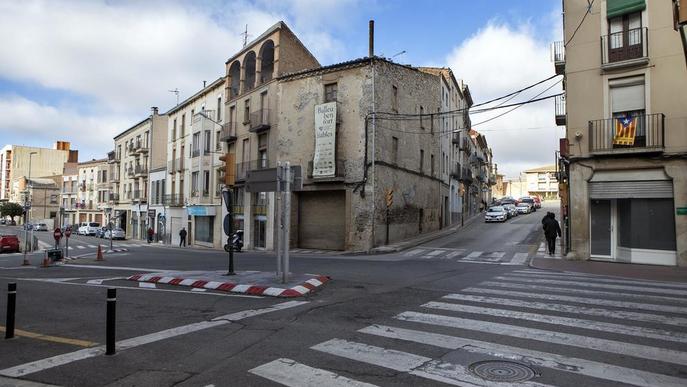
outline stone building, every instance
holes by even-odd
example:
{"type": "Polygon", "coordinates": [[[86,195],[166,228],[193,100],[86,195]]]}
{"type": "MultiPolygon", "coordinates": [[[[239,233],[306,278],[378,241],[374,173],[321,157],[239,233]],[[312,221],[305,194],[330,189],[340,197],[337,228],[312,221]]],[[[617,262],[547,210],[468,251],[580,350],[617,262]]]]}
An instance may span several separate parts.
{"type": "Polygon", "coordinates": [[[167,158],[166,175],[161,172],[161,164],[151,175],[151,199],[155,202],[156,218],[156,232],[164,234],[167,241],[178,245],[180,231],[182,227],[187,229],[187,243],[216,248],[222,248],[222,232],[219,206],[221,202],[218,184],[221,180],[220,163],[219,159],[222,148],[221,136],[224,119],[224,92],[225,84],[224,77],[220,77],[164,114],[167,116],[167,140],[165,147],[167,158]]]}
{"type": "Polygon", "coordinates": [[[77,189],[76,212],[76,220],[78,223],[87,222],[96,222],[102,225],[106,224],[105,209],[109,200],[109,173],[110,169],[106,158],[97,160],[95,159],[89,161],[77,163],[77,189]]]}
{"type": "Polygon", "coordinates": [[[565,44],[559,42],[553,46],[556,72],[565,76],[565,98],[557,101],[556,117],[559,124],[566,124],[566,137],[561,148],[561,180],[566,195],[562,201],[568,258],[651,264],[687,266],[687,129],[687,76],[679,33],[673,29],[672,3],[668,1],[630,1],[610,0],[594,2],[589,14],[587,0],[563,0],[565,44]],[[577,28],[584,16],[584,22],[577,28]]]}
{"type": "Polygon", "coordinates": [[[30,204],[27,217],[28,223],[32,224],[39,223],[46,223],[50,229],[56,224],[59,211],[60,188],[58,183],[61,179],[61,175],[56,175],[45,177],[36,177],[28,178],[23,176],[14,181],[12,190],[13,196],[10,197],[10,201],[21,204],[26,203],[30,204]]]}
{"type": "Polygon", "coordinates": [[[78,220],[77,214],[78,206],[78,194],[79,190],[78,183],[78,179],[79,175],[78,170],[78,162],[68,162],[63,164],[63,168],[61,185],[60,210],[60,219],[59,224],[63,227],[69,225],[76,225],[78,220]]]}
{"type": "Polygon", "coordinates": [[[146,238],[147,227],[155,221],[148,218],[148,201],[149,183],[148,174],[153,158],[158,163],[166,161],[167,125],[167,115],[159,115],[157,107],[153,107],[150,116],[114,137],[114,149],[108,153],[108,162],[111,166],[109,184],[111,195],[107,208],[111,208],[115,226],[120,227],[125,230],[127,238],[142,239],[146,238]]]}

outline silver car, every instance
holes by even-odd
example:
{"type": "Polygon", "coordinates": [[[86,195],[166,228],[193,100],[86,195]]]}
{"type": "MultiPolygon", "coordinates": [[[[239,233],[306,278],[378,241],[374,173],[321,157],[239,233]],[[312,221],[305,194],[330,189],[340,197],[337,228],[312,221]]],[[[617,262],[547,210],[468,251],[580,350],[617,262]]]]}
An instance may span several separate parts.
{"type": "Polygon", "coordinates": [[[503,206],[509,213],[509,217],[513,217],[518,215],[518,212],[517,207],[513,204],[502,204],[502,208],[503,206]]]}
{"type": "Polygon", "coordinates": [[[34,231],[48,231],[48,227],[47,224],[43,223],[38,223],[34,225],[34,231]]]}
{"type": "Polygon", "coordinates": [[[517,205],[517,209],[519,213],[524,214],[529,214],[531,211],[532,213],[532,205],[528,203],[522,202],[517,205]]]}
{"type": "Polygon", "coordinates": [[[505,222],[508,218],[508,214],[507,210],[502,206],[493,206],[489,207],[485,215],[485,222],[505,222]]]}
{"type": "Polygon", "coordinates": [[[125,238],[125,233],[123,229],[119,228],[115,228],[112,230],[107,230],[104,235],[105,240],[106,239],[119,239],[124,240],[125,238]]]}

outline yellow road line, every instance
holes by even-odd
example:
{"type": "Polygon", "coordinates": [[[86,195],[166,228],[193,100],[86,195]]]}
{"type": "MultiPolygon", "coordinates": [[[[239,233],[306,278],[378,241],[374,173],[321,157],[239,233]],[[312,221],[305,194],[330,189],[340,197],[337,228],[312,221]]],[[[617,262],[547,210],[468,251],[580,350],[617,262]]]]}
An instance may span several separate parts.
{"type": "MultiPolygon", "coordinates": [[[[15,329],[15,335],[17,336],[59,343],[83,347],[92,347],[98,345],[98,343],[84,340],[74,339],[47,335],[15,329]]],[[[5,332],[5,326],[0,326],[0,332],[5,332]]]]}

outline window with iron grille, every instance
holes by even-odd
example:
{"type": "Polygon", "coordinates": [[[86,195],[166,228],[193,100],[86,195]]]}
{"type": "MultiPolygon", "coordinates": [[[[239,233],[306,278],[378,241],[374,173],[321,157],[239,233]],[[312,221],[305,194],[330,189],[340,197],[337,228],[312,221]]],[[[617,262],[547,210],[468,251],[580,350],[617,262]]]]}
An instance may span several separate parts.
{"type": "Polygon", "coordinates": [[[337,83],[332,83],[324,86],[325,97],[324,100],[325,103],[330,102],[336,102],[337,100],[337,93],[338,87],[337,83]]]}

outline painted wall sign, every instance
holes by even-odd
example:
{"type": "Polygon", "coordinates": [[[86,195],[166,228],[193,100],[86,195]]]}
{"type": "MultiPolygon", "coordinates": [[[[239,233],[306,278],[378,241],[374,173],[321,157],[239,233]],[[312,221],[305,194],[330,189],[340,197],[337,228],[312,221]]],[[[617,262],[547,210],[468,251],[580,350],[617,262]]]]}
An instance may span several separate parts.
{"type": "Polygon", "coordinates": [[[334,177],[336,172],[335,170],[336,128],[336,123],[337,109],[336,102],[330,102],[315,106],[315,151],[313,163],[313,178],[334,177]]]}

